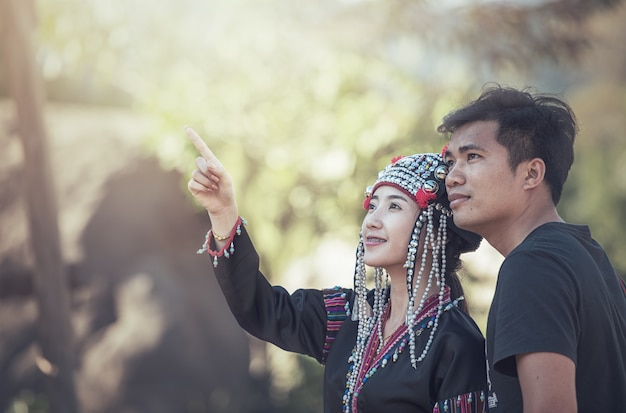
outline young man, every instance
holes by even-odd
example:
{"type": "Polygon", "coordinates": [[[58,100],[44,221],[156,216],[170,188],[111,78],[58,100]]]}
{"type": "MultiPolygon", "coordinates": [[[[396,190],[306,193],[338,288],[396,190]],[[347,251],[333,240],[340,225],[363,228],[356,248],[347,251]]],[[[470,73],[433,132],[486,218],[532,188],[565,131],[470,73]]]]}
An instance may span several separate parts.
{"type": "Polygon", "coordinates": [[[490,412],[626,412],[626,295],[623,284],[600,245],[592,239],[588,227],[565,223],[556,210],[573,158],[573,145],[577,127],[574,114],[566,103],[555,97],[532,94],[528,91],[496,86],[485,90],[477,100],[447,115],[437,130],[450,138],[445,157],[450,170],[445,182],[456,226],[480,234],[504,256],[487,324],[487,345],[490,412]]]}

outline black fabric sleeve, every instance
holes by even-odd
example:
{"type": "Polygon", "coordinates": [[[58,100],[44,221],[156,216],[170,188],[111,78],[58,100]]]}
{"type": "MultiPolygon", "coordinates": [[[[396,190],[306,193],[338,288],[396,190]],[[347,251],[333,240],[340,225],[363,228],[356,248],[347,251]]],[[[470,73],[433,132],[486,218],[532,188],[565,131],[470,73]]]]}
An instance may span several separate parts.
{"type": "MultiPolygon", "coordinates": [[[[234,251],[228,258],[220,257],[216,268],[212,268],[232,313],[242,328],[259,339],[270,342],[285,350],[313,356],[318,362],[322,362],[323,350],[326,333],[326,313],[322,290],[300,289],[291,294],[279,286],[272,286],[259,270],[259,257],[246,230],[242,227],[242,233],[234,238],[234,251]]],[[[211,249],[216,247],[211,239],[211,249]]]]}

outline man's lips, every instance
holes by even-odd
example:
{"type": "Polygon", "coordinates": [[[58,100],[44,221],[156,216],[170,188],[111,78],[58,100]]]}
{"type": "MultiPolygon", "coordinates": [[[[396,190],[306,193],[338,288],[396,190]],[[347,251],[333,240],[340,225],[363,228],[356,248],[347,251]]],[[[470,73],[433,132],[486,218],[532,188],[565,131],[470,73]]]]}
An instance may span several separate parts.
{"type": "Polygon", "coordinates": [[[454,209],[453,208],[463,202],[470,198],[469,197],[469,196],[458,193],[451,193],[453,194],[448,194],[449,204],[450,202],[450,208],[454,209]]]}

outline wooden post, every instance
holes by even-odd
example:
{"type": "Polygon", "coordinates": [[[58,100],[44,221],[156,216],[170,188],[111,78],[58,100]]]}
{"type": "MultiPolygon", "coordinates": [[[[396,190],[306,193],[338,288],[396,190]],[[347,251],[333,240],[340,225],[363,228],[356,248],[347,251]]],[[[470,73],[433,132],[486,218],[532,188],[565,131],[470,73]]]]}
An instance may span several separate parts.
{"type": "Polygon", "coordinates": [[[74,346],[71,322],[68,287],[62,255],[58,219],[58,212],[53,175],[49,157],[48,140],[44,118],[44,92],[41,74],[35,58],[33,32],[36,26],[34,0],[0,0],[0,26],[2,41],[3,60],[10,94],[14,101],[17,119],[17,130],[22,140],[24,159],[24,193],[27,209],[30,237],[35,260],[34,283],[36,299],[38,304],[38,342],[42,351],[37,364],[45,376],[46,395],[50,413],[77,413],[77,402],[74,383],[74,346]]]}

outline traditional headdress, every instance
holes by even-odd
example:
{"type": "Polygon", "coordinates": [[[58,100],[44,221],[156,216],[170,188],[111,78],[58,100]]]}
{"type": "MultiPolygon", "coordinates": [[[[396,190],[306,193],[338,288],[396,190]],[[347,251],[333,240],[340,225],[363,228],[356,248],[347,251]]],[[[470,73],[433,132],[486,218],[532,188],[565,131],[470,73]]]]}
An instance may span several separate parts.
{"type": "MultiPolygon", "coordinates": [[[[406,282],[409,297],[406,323],[411,332],[409,340],[411,363],[415,369],[418,363],[424,359],[432,342],[444,304],[446,264],[446,248],[448,228],[458,234],[463,241],[461,253],[477,249],[481,239],[478,235],[460,229],[454,225],[445,187],[445,178],[449,170],[440,154],[427,153],[395,158],[378,175],[376,182],[366,190],[364,208],[368,209],[372,195],[380,186],[389,185],[399,189],[416,201],[421,210],[416,220],[408,247],[407,258],[404,266],[407,270],[406,282]],[[416,358],[415,349],[415,336],[412,331],[416,316],[421,311],[434,281],[439,288],[439,303],[427,344],[420,355],[416,358]],[[421,262],[416,267],[416,258],[419,246],[422,229],[426,230],[422,252],[421,262]],[[426,261],[429,250],[432,255],[431,269],[428,274],[424,274],[426,261]],[[421,297],[416,297],[419,286],[426,276],[425,290],[421,297]]],[[[382,331],[382,316],[387,300],[388,275],[380,268],[375,268],[375,283],[373,313],[368,310],[363,236],[361,236],[357,252],[357,259],[354,278],[355,304],[352,313],[353,320],[358,320],[358,332],[355,346],[350,362],[354,364],[348,378],[348,388],[356,386],[356,379],[363,359],[364,351],[373,328],[377,325],[381,350],[383,344],[382,331]]]]}
{"type": "MultiPolygon", "coordinates": [[[[377,188],[383,185],[388,185],[396,187],[404,192],[417,202],[418,206],[423,210],[427,209],[429,205],[433,205],[436,211],[446,212],[447,217],[451,216],[445,185],[445,179],[448,172],[448,168],[443,159],[443,155],[432,153],[393,157],[391,163],[379,172],[377,181],[366,189],[365,194],[364,209],[368,209],[369,203],[373,194],[377,188]]],[[[460,236],[463,242],[460,248],[460,252],[476,251],[482,239],[479,235],[459,228],[455,225],[452,219],[447,220],[448,228],[460,236]]],[[[445,152],[445,147],[441,153],[445,152]]]]}

